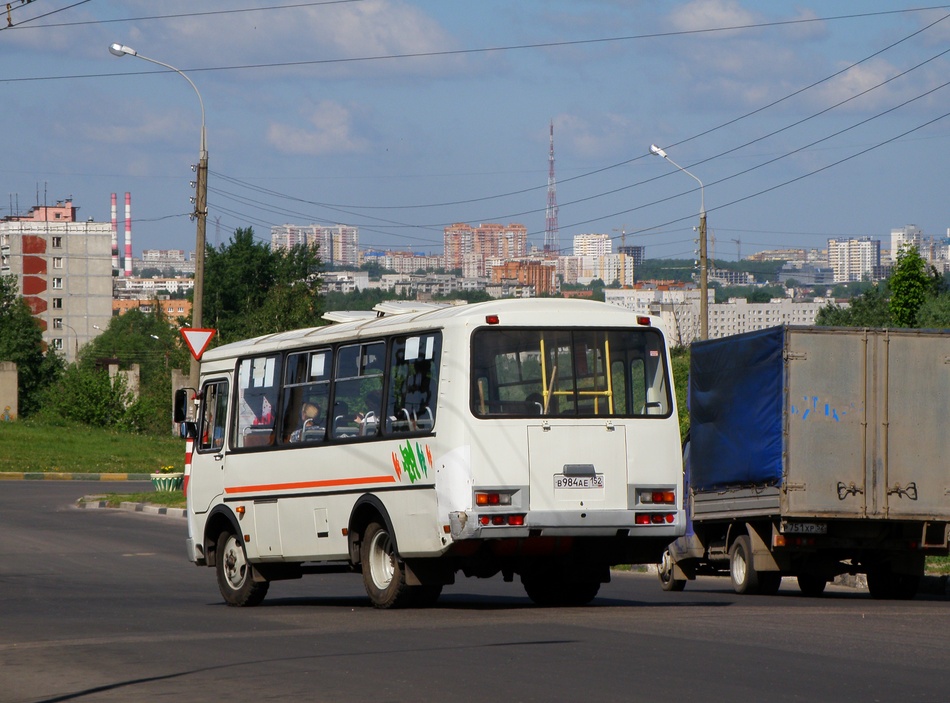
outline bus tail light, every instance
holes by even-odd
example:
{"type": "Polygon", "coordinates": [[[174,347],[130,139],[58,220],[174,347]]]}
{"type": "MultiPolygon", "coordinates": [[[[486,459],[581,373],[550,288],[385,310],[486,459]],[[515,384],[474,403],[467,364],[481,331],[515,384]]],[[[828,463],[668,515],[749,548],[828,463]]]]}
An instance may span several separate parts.
{"type": "Polygon", "coordinates": [[[480,526],[524,526],[525,522],[525,514],[498,514],[486,515],[484,514],[479,516],[478,521],[480,526]]]}
{"type": "Polygon", "coordinates": [[[637,316],[637,324],[645,326],[651,326],[651,320],[649,316],[637,316]]]}
{"type": "Polygon", "coordinates": [[[676,517],[674,513],[635,513],[635,525],[649,525],[672,524],[675,522],[676,517]]]}
{"type": "Polygon", "coordinates": [[[511,494],[503,492],[486,492],[480,491],[475,493],[475,504],[478,506],[488,506],[511,505],[511,494]]]}
{"type": "Polygon", "coordinates": [[[651,490],[642,490],[638,492],[638,499],[641,504],[672,505],[676,504],[676,496],[675,491],[663,490],[651,490]]]}

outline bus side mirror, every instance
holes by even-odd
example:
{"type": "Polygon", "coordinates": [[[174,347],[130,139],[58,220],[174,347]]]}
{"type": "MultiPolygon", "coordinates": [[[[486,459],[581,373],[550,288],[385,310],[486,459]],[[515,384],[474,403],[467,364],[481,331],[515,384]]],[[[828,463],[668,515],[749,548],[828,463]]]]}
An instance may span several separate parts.
{"type": "Polygon", "coordinates": [[[181,437],[185,439],[196,439],[198,434],[197,423],[192,421],[185,421],[180,423],[180,429],[181,437]]]}
{"type": "Polygon", "coordinates": [[[184,388],[176,390],[174,397],[173,410],[173,422],[178,423],[184,423],[188,416],[188,394],[190,389],[184,388]]]}

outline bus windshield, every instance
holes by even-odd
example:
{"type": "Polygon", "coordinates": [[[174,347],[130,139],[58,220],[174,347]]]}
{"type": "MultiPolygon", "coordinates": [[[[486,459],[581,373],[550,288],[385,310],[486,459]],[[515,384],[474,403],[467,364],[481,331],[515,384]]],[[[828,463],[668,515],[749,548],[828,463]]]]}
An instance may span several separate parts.
{"type": "Polygon", "coordinates": [[[488,328],[476,331],[472,341],[471,408],[476,417],[525,416],[624,417],[669,417],[672,408],[662,336],[655,329],[532,329],[488,328]]]}

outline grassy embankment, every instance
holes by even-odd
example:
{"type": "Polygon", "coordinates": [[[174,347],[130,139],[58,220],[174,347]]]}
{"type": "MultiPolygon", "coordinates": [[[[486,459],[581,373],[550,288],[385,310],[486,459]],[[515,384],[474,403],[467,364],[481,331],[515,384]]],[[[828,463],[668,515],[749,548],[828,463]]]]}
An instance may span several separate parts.
{"type": "MultiPolygon", "coordinates": [[[[44,474],[44,478],[54,479],[58,476],[85,474],[102,476],[113,474],[149,474],[164,466],[173,466],[181,472],[184,464],[184,440],[170,436],[158,436],[122,433],[66,423],[53,425],[24,421],[0,422],[0,473],[44,474]]],[[[185,507],[182,493],[150,493],[107,493],[105,498],[116,505],[123,501],[156,503],[170,507],[185,507]]],[[[103,480],[103,487],[118,488],[117,484],[103,480]]]]}

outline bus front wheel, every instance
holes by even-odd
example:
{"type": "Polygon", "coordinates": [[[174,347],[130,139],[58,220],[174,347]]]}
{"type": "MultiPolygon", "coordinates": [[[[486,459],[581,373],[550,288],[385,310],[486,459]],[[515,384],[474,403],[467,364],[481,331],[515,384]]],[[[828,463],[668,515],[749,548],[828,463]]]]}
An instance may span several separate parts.
{"type": "Polygon", "coordinates": [[[260,582],[254,581],[251,567],[247,560],[243,541],[232,532],[224,532],[219,535],[217,542],[215,569],[220,592],[228,606],[246,607],[258,605],[264,598],[269,588],[269,583],[265,581],[260,582]]]}
{"type": "Polygon", "coordinates": [[[374,522],[368,525],[361,540],[360,555],[362,575],[365,589],[374,607],[381,609],[388,609],[406,606],[410,603],[412,592],[406,583],[405,570],[397,555],[394,541],[388,529],[384,525],[374,522]]]}

